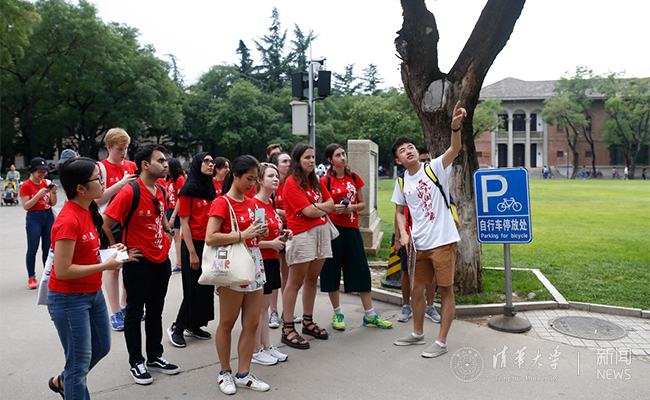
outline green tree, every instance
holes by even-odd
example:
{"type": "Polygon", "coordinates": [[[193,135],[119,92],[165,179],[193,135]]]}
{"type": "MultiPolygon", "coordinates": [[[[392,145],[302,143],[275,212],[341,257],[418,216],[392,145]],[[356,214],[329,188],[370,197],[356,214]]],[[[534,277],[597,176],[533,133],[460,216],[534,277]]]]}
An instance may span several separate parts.
{"type": "Polygon", "coordinates": [[[344,74],[333,73],[334,77],[333,95],[338,96],[350,96],[359,93],[363,86],[363,82],[354,73],[354,63],[346,65],[344,74]]]}
{"type": "Polygon", "coordinates": [[[289,54],[291,72],[306,72],[308,65],[307,54],[312,42],[318,38],[318,35],[315,35],[311,29],[307,35],[305,35],[296,23],[293,32],[295,37],[291,41],[292,49],[290,55],[289,54]]]}
{"type": "Polygon", "coordinates": [[[618,78],[616,74],[611,74],[599,81],[599,89],[605,96],[605,109],[609,118],[605,123],[606,132],[604,137],[605,141],[616,147],[623,150],[626,163],[629,169],[629,179],[634,179],[636,163],[639,152],[646,146],[650,145],[650,78],[634,78],[626,79],[618,78]]]}
{"type": "Polygon", "coordinates": [[[231,149],[231,156],[237,156],[244,154],[256,154],[256,149],[266,145],[264,133],[269,125],[273,124],[279,116],[266,102],[267,95],[249,81],[242,80],[235,83],[226,94],[210,105],[210,118],[208,126],[213,137],[221,150],[219,154],[225,153],[224,149],[231,149]]]}
{"type": "Polygon", "coordinates": [[[0,62],[3,68],[9,69],[13,67],[15,60],[24,56],[24,48],[30,45],[29,38],[33,31],[34,24],[41,21],[40,15],[37,13],[33,4],[27,1],[19,0],[2,0],[0,3],[0,36],[2,39],[0,42],[0,62]]]}
{"type": "Polygon", "coordinates": [[[255,41],[257,48],[261,55],[261,64],[258,69],[260,71],[257,78],[261,86],[267,93],[271,93],[282,88],[286,82],[287,78],[289,59],[284,56],[284,50],[287,34],[286,30],[282,31],[278,10],[274,7],[272,13],[272,23],[269,29],[269,34],[262,37],[261,42],[255,41]]]}
{"type": "Polygon", "coordinates": [[[474,139],[478,139],[483,132],[488,131],[492,132],[499,129],[503,129],[503,120],[497,115],[503,113],[503,110],[500,99],[486,99],[477,105],[474,113],[473,122],[474,139]]]}
{"type": "Polygon", "coordinates": [[[578,66],[574,75],[570,78],[564,77],[557,81],[554,88],[555,97],[545,100],[545,108],[542,113],[543,119],[550,125],[556,124],[562,128],[566,128],[567,140],[569,146],[572,151],[574,160],[572,179],[576,178],[579,173],[579,153],[576,147],[577,142],[581,134],[590,146],[592,155],[592,176],[596,176],[596,157],[589,113],[593,99],[590,95],[595,88],[595,77],[591,70],[582,66],[578,66]]]}
{"type": "Polygon", "coordinates": [[[380,76],[378,69],[376,65],[371,63],[367,68],[363,69],[363,78],[364,84],[362,90],[363,93],[369,95],[375,95],[382,90],[378,87],[383,81],[380,76]]]}
{"type": "Polygon", "coordinates": [[[247,79],[251,79],[254,68],[253,60],[251,59],[250,50],[245,44],[243,40],[239,40],[239,44],[236,53],[240,55],[240,61],[237,69],[243,78],[247,79]]]}
{"type": "MultiPolygon", "coordinates": [[[[51,110],[51,106],[43,104],[51,93],[51,81],[48,77],[55,65],[82,45],[84,20],[89,13],[94,13],[94,7],[82,0],[77,7],[69,4],[62,0],[41,1],[35,4],[36,13],[42,18],[33,20],[33,32],[27,45],[24,39],[9,40],[14,42],[18,41],[21,45],[3,47],[3,59],[0,72],[0,85],[2,89],[2,101],[0,106],[9,116],[17,121],[16,139],[28,159],[53,148],[50,143],[39,143],[37,132],[38,121],[51,110]]],[[[24,8],[30,8],[20,2],[19,5],[24,8]]],[[[30,29],[24,29],[27,33],[30,29]]]]}

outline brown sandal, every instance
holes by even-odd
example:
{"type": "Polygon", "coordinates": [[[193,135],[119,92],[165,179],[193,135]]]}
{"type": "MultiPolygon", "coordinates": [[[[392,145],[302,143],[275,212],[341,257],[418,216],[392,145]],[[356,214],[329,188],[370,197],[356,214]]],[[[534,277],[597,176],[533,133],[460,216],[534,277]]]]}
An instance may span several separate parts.
{"type": "Polygon", "coordinates": [[[317,324],[313,322],[313,315],[303,315],[303,320],[302,325],[303,323],[302,333],[312,336],[318,339],[326,340],[329,336],[326,330],[320,328],[317,324]]]}
{"type": "Polygon", "coordinates": [[[296,332],[293,322],[284,322],[281,339],[281,342],[285,344],[290,347],[297,349],[310,349],[310,344],[296,332]]]}

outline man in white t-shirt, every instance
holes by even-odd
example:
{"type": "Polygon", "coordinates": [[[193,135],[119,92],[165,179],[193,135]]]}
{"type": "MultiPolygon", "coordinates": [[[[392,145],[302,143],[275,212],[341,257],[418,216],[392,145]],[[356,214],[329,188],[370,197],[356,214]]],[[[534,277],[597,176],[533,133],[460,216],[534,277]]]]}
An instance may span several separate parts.
{"type": "Polygon", "coordinates": [[[397,163],[404,166],[403,188],[397,181],[391,200],[396,204],[396,221],[400,236],[400,244],[408,249],[411,240],[416,251],[415,269],[412,277],[413,281],[412,300],[414,331],[405,337],[396,340],[394,344],[400,346],[425,344],[423,328],[425,309],[424,289],[426,284],[432,283],[435,275],[441,297],[441,318],[439,334],[436,341],[422,353],[422,357],[433,358],[447,353],[447,337],[455,311],[455,302],[453,286],[457,247],[457,243],[460,239],[451,211],[447,206],[449,202],[449,186],[448,179],[452,163],[461,148],[460,127],[466,112],[460,105],[460,100],[454,108],[451,130],[451,144],[444,154],[431,161],[430,165],[442,188],[447,201],[443,198],[443,194],[424,170],[424,164],[420,164],[418,151],[412,140],[408,138],[397,139],[391,149],[397,163]],[[405,206],[409,207],[412,222],[411,237],[406,231],[405,206]]]}

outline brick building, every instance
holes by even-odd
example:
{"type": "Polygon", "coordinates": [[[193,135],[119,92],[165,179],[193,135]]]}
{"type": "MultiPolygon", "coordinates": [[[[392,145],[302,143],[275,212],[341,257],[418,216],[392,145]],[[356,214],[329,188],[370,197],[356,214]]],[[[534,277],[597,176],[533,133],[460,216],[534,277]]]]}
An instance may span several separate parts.
{"type": "MultiPolygon", "coordinates": [[[[503,129],[495,132],[485,132],[475,141],[480,166],[541,168],[546,165],[553,166],[558,172],[566,174],[566,164],[573,165],[573,154],[568,144],[566,131],[546,123],[542,118],[542,111],[544,107],[544,100],[555,96],[554,89],[555,81],[525,81],[513,78],[507,78],[481,89],[480,100],[493,98],[502,100],[503,114],[498,114],[504,120],[503,129]]],[[[591,95],[593,101],[589,115],[591,119],[591,129],[594,142],[594,152],[581,134],[577,143],[579,165],[592,166],[592,156],[596,158],[596,166],[607,176],[611,165],[624,167],[624,157],[621,151],[609,151],[608,144],[602,141],[606,116],[603,97],[596,93],[591,95]]]]}

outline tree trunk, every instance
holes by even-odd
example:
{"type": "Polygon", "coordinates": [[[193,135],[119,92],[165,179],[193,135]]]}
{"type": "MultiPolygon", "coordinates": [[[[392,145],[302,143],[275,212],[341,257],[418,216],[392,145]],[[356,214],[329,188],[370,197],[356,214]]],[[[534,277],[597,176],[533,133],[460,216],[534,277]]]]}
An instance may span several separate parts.
{"type": "MultiPolygon", "coordinates": [[[[447,75],[438,68],[437,45],[439,37],[434,16],[427,10],[424,0],[401,0],[404,22],[395,42],[401,61],[401,74],[406,93],[414,106],[421,123],[427,146],[433,156],[440,156],[450,146],[451,126],[451,116],[456,102],[460,100],[468,114],[462,125],[462,149],[453,164],[450,180],[450,191],[457,204],[461,226],[459,230],[461,241],[458,246],[455,281],[455,290],[460,294],[478,293],[482,291],[481,247],[477,240],[476,221],[473,184],[473,172],[479,168],[473,136],[473,116],[485,76],[496,57],[505,45],[523,8],[525,0],[489,0],[486,5],[470,37],[455,64],[447,75]]],[[[462,15],[462,6],[458,10],[462,15]]]]}

